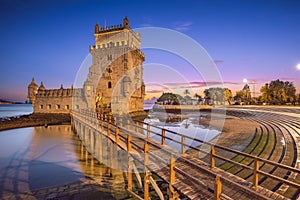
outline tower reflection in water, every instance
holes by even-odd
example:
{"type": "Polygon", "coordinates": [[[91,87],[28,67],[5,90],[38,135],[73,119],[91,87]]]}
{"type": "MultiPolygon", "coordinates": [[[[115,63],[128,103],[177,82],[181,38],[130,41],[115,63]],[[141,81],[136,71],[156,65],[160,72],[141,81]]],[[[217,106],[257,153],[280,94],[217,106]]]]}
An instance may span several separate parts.
{"type": "MultiPolygon", "coordinates": [[[[0,198],[20,193],[31,190],[35,190],[73,182],[85,177],[91,178],[97,181],[104,192],[110,192],[114,198],[119,199],[126,198],[127,194],[125,190],[125,183],[122,171],[113,170],[95,159],[86,149],[76,134],[71,129],[71,125],[61,125],[59,126],[37,127],[26,128],[4,131],[1,132],[0,139],[0,144],[5,150],[0,147],[2,152],[0,156],[2,161],[0,165],[1,169],[0,174],[0,198]]],[[[103,160],[111,159],[108,151],[103,154],[103,160]]],[[[117,163],[119,159],[115,159],[114,162],[117,163]]]]}

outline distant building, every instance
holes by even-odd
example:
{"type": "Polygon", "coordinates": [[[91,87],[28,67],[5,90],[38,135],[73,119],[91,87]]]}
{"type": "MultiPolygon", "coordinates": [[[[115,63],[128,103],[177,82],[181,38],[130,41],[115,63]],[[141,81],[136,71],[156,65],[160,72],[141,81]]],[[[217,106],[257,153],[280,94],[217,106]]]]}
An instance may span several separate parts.
{"type": "Polygon", "coordinates": [[[129,25],[129,21],[126,16],[123,20],[123,24],[106,27],[101,27],[96,23],[94,32],[95,40],[95,45],[90,47],[90,52],[92,56],[92,65],[90,66],[88,75],[82,88],[74,88],[46,89],[42,82],[39,88],[32,78],[32,82],[28,85],[28,97],[34,108],[34,113],[68,113],[73,109],[92,109],[101,112],[111,112],[114,114],[125,114],[133,112],[144,111],[143,107],[145,94],[145,86],[143,80],[143,67],[144,55],[140,49],[140,35],[132,30],[129,25]]]}

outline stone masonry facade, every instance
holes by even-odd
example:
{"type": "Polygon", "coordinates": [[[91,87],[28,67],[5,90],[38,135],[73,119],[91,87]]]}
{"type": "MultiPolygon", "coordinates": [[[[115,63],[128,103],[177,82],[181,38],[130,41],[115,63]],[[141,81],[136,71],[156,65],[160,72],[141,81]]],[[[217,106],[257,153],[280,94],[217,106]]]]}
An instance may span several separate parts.
{"type": "Polygon", "coordinates": [[[34,113],[69,113],[73,109],[87,109],[96,110],[99,112],[109,112],[120,115],[135,112],[144,111],[143,107],[145,94],[145,86],[143,80],[143,61],[146,59],[140,49],[140,34],[133,31],[129,25],[129,20],[125,17],[122,24],[108,27],[101,27],[96,23],[94,32],[95,40],[95,45],[90,47],[90,53],[92,56],[92,64],[89,68],[89,72],[82,88],[63,88],[63,86],[59,89],[46,89],[42,83],[38,87],[33,78],[28,87],[28,96],[34,108],[34,113]]]}

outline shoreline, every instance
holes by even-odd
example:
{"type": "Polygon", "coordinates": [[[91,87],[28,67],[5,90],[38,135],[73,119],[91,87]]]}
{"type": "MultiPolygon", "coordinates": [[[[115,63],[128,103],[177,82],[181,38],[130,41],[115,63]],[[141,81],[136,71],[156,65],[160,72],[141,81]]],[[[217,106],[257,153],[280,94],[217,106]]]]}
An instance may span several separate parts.
{"type": "Polygon", "coordinates": [[[7,118],[0,120],[0,131],[13,129],[18,128],[33,127],[38,126],[59,125],[66,124],[70,124],[71,122],[71,118],[69,114],[51,114],[31,113],[33,114],[26,115],[22,115],[20,116],[7,118]]]}

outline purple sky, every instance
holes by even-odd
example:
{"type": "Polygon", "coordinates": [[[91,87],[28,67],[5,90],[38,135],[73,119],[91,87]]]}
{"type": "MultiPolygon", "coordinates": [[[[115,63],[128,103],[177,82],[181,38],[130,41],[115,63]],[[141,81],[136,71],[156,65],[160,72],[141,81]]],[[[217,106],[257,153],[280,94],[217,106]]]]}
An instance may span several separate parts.
{"type": "MultiPolygon", "coordinates": [[[[44,1],[30,0],[26,1],[16,0],[1,0],[0,5],[0,21],[1,25],[0,40],[0,63],[1,67],[0,80],[0,98],[25,99],[28,85],[34,75],[37,82],[43,81],[46,88],[59,88],[61,83],[66,87],[70,87],[82,62],[89,52],[89,46],[94,44],[93,32],[95,23],[111,25],[120,24],[124,16],[128,16],[132,28],[152,26],[168,28],[184,33],[202,45],[216,63],[226,85],[234,90],[241,89],[243,85],[243,78],[256,81],[256,91],[264,83],[276,79],[293,81],[299,90],[300,86],[300,72],[295,69],[300,60],[300,2],[296,0],[282,0],[262,1],[258,0],[232,1],[206,1],[202,0],[188,1],[95,1],[48,0],[44,1]]],[[[185,81],[198,83],[193,85],[198,92],[203,80],[192,71],[184,70],[189,64],[184,61],[157,51],[144,51],[146,56],[145,64],[154,62],[163,64],[175,69],[184,74],[185,81]]],[[[164,84],[178,82],[178,79],[169,77],[163,80],[163,76],[156,84],[164,84]]],[[[145,81],[152,81],[155,71],[150,72],[146,68],[145,81]]],[[[149,95],[157,88],[150,84],[147,88],[149,95]]]]}

